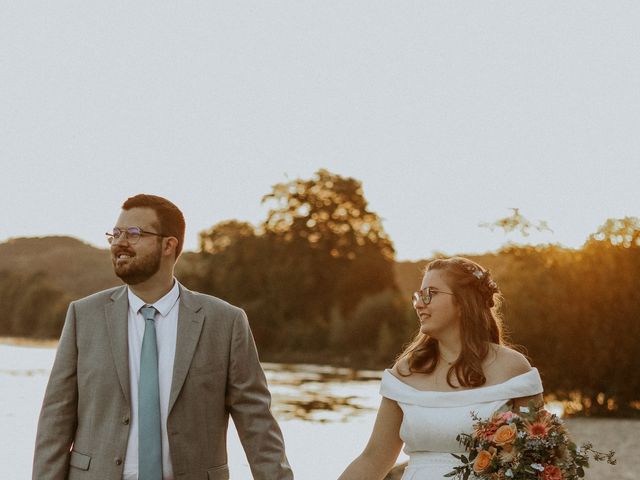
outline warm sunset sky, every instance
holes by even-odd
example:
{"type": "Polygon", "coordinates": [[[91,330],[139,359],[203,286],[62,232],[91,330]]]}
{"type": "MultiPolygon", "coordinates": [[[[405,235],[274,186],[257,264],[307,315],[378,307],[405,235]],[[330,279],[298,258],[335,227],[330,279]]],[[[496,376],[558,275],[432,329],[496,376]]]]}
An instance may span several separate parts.
{"type": "Polygon", "coordinates": [[[256,223],[264,219],[268,208],[259,202],[273,184],[298,177],[308,178],[320,167],[361,180],[371,208],[381,216],[402,260],[424,258],[436,250],[452,254],[494,250],[511,238],[477,226],[510,214],[508,207],[519,207],[530,220],[546,219],[555,232],[534,236],[533,241],[578,246],[609,217],[640,216],[640,3],[629,1],[444,2],[419,1],[233,1],[223,2],[3,2],[0,11],[0,242],[15,236],[70,235],[104,247],[103,233],[112,226],[125,197],[142,191],[167,196],[182,208],[188,220],[187,249],[195,249],[198,231],[231,217],[256,223]]]}

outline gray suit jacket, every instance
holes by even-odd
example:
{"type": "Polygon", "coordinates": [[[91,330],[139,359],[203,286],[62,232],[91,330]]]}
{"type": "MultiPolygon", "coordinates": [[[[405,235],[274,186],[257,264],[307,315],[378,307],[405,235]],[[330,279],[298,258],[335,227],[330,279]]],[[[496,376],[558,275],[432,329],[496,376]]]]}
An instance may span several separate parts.
{"type": "MultiPolygon", "coordinates": [[[[228,479],[226,440],[229,413],[233,419],[250,464],[254,478],[262,480],[291,480],[293,475],[285,455],[282,434],[270,411],[270,396],[246,317],[242,310],[214,297],[192,292],[180,286],[180,297],[177,341],[167,423],[171,457],[176,480],[199,480],[228,479]]],[[[35,447],[33,480],[118,480],[122,478],[131,414],[129,381],[127,325],[128,300],[126,287],[122,286],[94,294],[70,304],[41,410],[35,447]]]]}

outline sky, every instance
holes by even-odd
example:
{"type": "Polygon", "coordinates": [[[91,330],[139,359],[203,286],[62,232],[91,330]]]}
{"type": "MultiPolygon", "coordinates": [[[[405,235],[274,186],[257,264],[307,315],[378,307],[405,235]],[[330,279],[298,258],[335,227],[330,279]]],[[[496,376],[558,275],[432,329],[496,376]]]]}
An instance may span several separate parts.
{"type": "Polygon", "coordinates": [[[609,218],[640,215],[640,2],[546,1],[545,2],[357,1],[103,2],[0,2],[0,241],[22,236],[69,235],[105,248],[104,232],[113,226],[123,200],[141,191],[166,196],[182,209],[187,220],[186,250],[196,250],[198,233],[223,220],[236,219],[258,224],[266,218],[269,206],[260,202],[274,184],[311,176],[320,168],[360,180],[371,209],[380,216],[401,260],[424,259],[436,251],[450,254],[491,252],[510,240],[578,247],[609,218]],[[479,227],[509,214],[515,206],[530,220],[545,220],[553,230],[524,238],[479,227]]]}

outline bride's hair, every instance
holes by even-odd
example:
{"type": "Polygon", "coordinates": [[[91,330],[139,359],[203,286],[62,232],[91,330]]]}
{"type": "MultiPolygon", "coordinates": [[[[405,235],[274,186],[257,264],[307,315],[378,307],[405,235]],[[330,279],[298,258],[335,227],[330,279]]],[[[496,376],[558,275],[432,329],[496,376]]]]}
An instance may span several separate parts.
{"type": "MultiPolygon", "coordinates": [[[[498,311],[502,298],[499,290],[488,271],[475,262],[462,257],[453,257],[446,259],[437,259],[429,263],[425,271],[438,270],[442,271],[447,283],[454,295],[454,300],[460,309],[461,313],[460,331],[462,344],[462,349],[459,357],[447,372],[447,382],[451,387],[456,388],[451,382],[452,375],[456,375],[459,384],[464,387],[479,387],[487,381],[482,369],[482,362],[488,353],[490,343],[505,344],[502,331],[502,320],[498,311]]],[[[415,373],[432,373],[441,359],[437,340],[419,331],[416,336],[399,356],[397,362],[399,374],[405,376],[415,373]],[[409,373],[403,373],[400,364],[405,359],[409,373]]]]}

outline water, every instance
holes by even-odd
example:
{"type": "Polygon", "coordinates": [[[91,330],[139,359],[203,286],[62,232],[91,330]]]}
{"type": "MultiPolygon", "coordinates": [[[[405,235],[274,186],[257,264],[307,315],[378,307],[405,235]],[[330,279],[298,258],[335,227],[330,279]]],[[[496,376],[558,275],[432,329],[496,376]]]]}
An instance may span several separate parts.
{"type": "MultiPolygon", "coordinates": [[[[372,428],[380,399],[378,389],[381,371],[359,371],[322,366],[274,364],[264,363],[264,367],[273,397],[272,409],[283,431],[288,456],[296,477],[302,480],[325,480],[338,477],[351,460],[359,454],[367,441],[372,428]]],[[[55,352],[55,348],[37,348],[13,346],[0,344],[0,478],[10,480],[30,479],[33,450],[39,411],[55,352]]],[[[231,423],[229,431],[229,463],[232,480],[251,480],[250,470],[236,432],[231,423]]],[[[406,457],[402,454],[398,462],[406,461],[406,457]]]]}
{"type": "MultiPolygon", "coordinates": [[[[380,399],[378,390],[381,371],[358,371],[321,366],[274,364],[263,364],[273,397],[273,411],[283,431],[288,456],[298,480],[335,480],[353,458],[359,454],[366,443],[371,431],[380,399]]],[[[55,348],[33,348],[0,344],[0,480],[27,480],[31,478],[31,466],[38,414],[55,352],[55,348]]],[[[587,474],[587,480],[637,480],[640,469],[636,438],[640,427],[638,420],[594,419],[569,419],[568,425],[578,443],[589,440],[602,450],[615,449],[620,463],[614,468],[596,463],[587,474]]],[[[229,429],[229,463],[232,480],[251,480],[250,470],[232,423],[229,429]]],[[[408,458],[402,453],[397,462],[405,462],[408,458]]],[[[561,405],[554,405],[561,411],[561,405]]]]}

